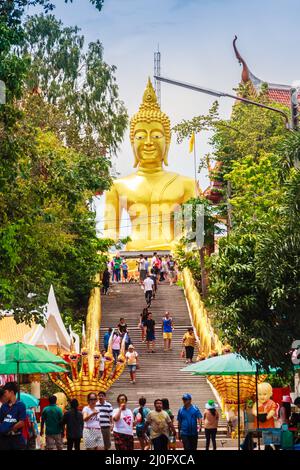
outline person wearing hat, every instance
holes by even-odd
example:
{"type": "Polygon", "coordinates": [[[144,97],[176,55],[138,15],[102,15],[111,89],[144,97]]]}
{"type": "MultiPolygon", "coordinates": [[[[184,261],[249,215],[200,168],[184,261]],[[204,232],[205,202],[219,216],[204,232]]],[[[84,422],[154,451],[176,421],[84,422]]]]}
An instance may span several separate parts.
{"type": "Polygon", "coordinates": [[[284,424],[289,424],[289,420],[291,415],[291,405],[292,401],[290,396],[289,395],[285,395],[282,397],[281,404],[279,410],[279,421],[281,426],[284,424]]]}
{"type": "Polygon", "coordinates": [[[210,444],[210,440],[212,440],[213,450],[216,450],[216,437],[219,419],[219,415],[217,410],[218,406],[214,400],[209,400],[205,405],[204,419],[203,422],[205,432],[206,442],[206,450],[209,450],[210,444]]]}
{"type": "Polygon", "coordinates": [[[130,344],[127,351],[126,355],[125,355],[130,374],[131,381],[129,381],[133,384],[135,384],[136,374],[136,370],[138,366],[138,354],[135,350],[134,345],[130,344]]]}
{"type": "Polygon", "coordinates": [[[177,417],[178,425],[179,440],[181,440],[183,444],[184,450],[197,450],[198,436],[198,424],[201,431],[201,425],[202,415],[198,407],[191,403],[192,397],[189,393],[185,393],[182,397],[183,402],[183,406],[179,409],[177,417]]]}

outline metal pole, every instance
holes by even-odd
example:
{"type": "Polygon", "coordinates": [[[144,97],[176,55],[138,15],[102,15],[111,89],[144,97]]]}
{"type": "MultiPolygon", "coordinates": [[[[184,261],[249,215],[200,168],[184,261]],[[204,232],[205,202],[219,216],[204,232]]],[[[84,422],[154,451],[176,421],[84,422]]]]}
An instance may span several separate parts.
{"type": "Polygon", "coordinates": [[[18,396],[18,400],[20,400],[20,378],[19,365],[19,361],[17,361],[17,379],[18,393],[17,398],[18,396]]]}
{"type": "Polygon", "coordinates": [[[278,113],[282,115],[286,122],[286,128],[289,130],[293,130],[289,122],[289,118],[287,114],[280,110],[248,99],[222,92],[191,84],[155,75],[154,78],[160,81],[189,89],[207,94],[218,97],[228,97],[249,104],[273,111],[278,113]]]}
{"type": "Polygon", "coordinates": [[[257,420],[256,418],[257,423],[257,427],[258,445],[258,450],[260,450],[260,446],[259,421],[258,416],[259,412],[258,403],[258,365],[256,365],[256,372],[255,376],[256,386],[256,408],[257,420]]]}
{"type": "Polygon", "coordinates": [[[197,196],[197,171],[196,154],[196,146],[195,133],[194,135],[194,170],[195,186],[195,192],[197,196]]]}
{"type": "Polygon", "coordinates": [[[237,385],[238,403],[238,450],[240,450],[240,374],[238,371],[237,376],[237,385]]]}

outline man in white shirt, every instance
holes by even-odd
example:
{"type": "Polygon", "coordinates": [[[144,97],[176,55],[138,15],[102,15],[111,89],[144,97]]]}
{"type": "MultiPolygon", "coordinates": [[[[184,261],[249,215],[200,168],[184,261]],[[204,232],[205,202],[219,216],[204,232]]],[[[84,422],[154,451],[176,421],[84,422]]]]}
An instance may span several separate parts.
{"type": "Polygon", "coordinates": [[[146,278],[143,283],[144,285],[144,289],[147,306],[149,308],[151,305],[151,301],[153,293],[154,283],[153,278],[152,280],[149,273],[148,273],[146,278]]]}

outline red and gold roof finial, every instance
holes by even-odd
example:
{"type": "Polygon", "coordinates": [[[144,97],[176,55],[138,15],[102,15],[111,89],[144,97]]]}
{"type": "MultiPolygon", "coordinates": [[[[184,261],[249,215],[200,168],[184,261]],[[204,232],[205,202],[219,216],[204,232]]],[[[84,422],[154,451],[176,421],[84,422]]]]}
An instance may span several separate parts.
{"type": "Polygon", "coordinates": [[[248,67],[245,61],[240,54],[236,46],[237,36],[235,35],[233,42],[233,46],[235,53],[236,57],[241,65],[243,66],[242,75],[242,81],[245,83],[250,80],[249,68],[248,67]]]}

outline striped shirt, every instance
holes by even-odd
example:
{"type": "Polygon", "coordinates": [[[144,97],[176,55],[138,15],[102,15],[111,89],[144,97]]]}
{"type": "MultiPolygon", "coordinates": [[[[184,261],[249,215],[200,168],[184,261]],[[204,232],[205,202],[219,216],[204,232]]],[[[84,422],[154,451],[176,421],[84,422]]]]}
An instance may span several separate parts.
{"type": "Polygon", "coordinates": [[[101,403],[97,402],[96,407],[99,412],[99,418],[100,426],[103,427],[109,427],[110,425],[110,417],[112,416],[113,410],[112,406],[109,402],[105,401],[104,404],[99,404],[101,403]]]}

